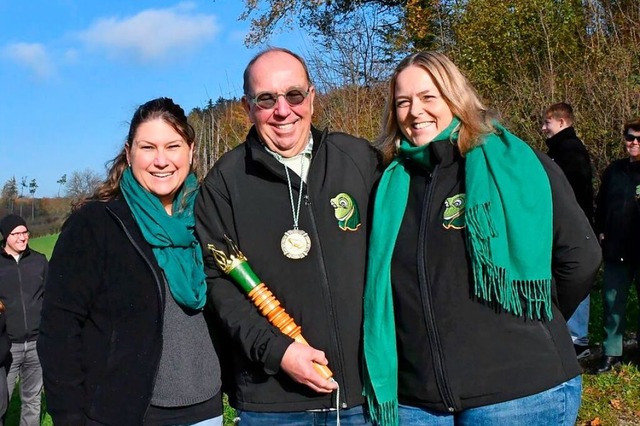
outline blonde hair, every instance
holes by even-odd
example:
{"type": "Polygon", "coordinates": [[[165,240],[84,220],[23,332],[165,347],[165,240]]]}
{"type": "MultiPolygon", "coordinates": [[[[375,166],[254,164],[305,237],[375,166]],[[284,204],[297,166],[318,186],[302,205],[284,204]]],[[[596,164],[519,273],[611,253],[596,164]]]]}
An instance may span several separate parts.
{"type": "Polygon", "coordinates": [[[403,135],[398,125],[398,119],[395,106],[395,92],[398,75],[409,66],[417,66],[428,72],[454,116],[458,117],[460,121],[458,141],[458,148],[463,155],[479,143],[481,136],[495,131],[486,108],[480,99],[475,90],[452,61],[442,53],[430,51],[423,51],[404,58],[398,65],[390,78],[388,95],[382,122],[382,133],[376,144],[382,153],[385,164],[390,162],[394,158],[403,135]]]}

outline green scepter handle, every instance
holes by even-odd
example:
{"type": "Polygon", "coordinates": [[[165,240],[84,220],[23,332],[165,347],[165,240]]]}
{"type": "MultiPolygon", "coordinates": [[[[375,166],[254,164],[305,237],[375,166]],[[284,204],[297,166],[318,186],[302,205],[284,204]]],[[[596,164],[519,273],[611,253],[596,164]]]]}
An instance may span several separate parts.
{"type": "MultiPolygon", "coordinates": [[[[257,276],[250,266],[247,259],[237,246],[226,234],[225,239],[229,248],[229,256],[211,244],[207,245],[220,269],[232,278],[235,283],[242,289],[264,317],[284,334],[290,337],[299,343],[309,345],[302,335],[301,329],[284,309],[281,304],[267,287],[257,276]]],[[[334,375],[328,367],[314,362],[314,367],[319,374],[328,380],[334,375]]]]}

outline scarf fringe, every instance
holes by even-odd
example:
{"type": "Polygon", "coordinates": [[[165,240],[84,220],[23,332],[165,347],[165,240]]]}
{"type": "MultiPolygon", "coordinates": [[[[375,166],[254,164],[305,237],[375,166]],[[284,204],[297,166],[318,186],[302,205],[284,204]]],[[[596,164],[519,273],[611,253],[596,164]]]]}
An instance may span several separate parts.
{"type": "Polygon", "coordinates": [[[369,409],[368,414],[373,424],[377,426],[399,426],[398,403],[397,399],[380,403],[376,401],[375,395],[371,395],[367,392],[365,392],[366,401],[369,409]]]}
{"type": "Polygon", "coordinates": [[[492,263],[492,258],[490,239],[496,237],[497,233],[489,212],[489,202],[467,209],[466,215],[467,233],[469,241],[469,249],[472,265],[474,281],[474,295],[478,298],[491,303],[495,301],[504,310],[518,316],[525,314],[529,319],[543,320],[542,310],[550,321],[553,317],[551,307],[551,279],[533,280],[513,280],[507,270],[492,263]]]}

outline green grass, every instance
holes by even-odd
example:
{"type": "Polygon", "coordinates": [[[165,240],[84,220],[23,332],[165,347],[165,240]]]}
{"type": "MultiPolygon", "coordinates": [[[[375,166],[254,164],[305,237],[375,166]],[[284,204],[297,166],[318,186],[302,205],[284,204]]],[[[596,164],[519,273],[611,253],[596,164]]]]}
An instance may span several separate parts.
{"type": "Polygon", "coordinates": [[[51,255],[59,234],[52,234],[46,236],[35,238],[29,240],[29,244],[30,248],[42,253],[50,260],[51,255]]]}

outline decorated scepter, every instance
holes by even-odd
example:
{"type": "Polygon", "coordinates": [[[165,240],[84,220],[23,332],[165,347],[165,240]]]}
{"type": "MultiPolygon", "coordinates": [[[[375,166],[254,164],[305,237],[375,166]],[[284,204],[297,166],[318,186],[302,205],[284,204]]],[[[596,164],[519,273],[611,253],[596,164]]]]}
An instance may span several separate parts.
{"type": "MultiPolygon", "coordinates": [[[[284,334],[298,342],[309,346],[301,333],[301,329],[284,309],[272,293],[256,275],[248,263],[247,259],[237,246],[229,237],[224,235],[229,249],[229,256],[211,244],[207,245],[220,269],[232,278],[235,283],[245,292],[264,317],[284,334]]],[[[330,379],[334,375],[328,367],[314,362],[314,367],[318,373],[326,379],[330,379]]]]}

